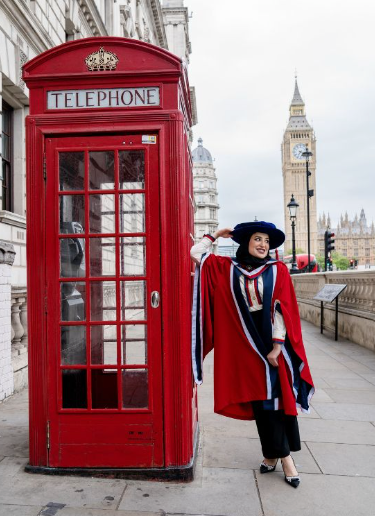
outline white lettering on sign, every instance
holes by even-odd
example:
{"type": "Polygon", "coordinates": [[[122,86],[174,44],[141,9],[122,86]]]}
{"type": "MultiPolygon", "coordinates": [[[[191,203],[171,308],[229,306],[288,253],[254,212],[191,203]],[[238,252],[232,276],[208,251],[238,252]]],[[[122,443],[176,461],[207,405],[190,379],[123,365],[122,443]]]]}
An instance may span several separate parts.
{"type": "Polygon", "coordinates": [[[101,108],[112,108],[142,106],[156,106],[160,105],[159,87],[146,87],[144,88],[122,88],[79,90],[71,90],[47,91],[47,109],[51,110],[58,109],[78,109],[101,108]]]}

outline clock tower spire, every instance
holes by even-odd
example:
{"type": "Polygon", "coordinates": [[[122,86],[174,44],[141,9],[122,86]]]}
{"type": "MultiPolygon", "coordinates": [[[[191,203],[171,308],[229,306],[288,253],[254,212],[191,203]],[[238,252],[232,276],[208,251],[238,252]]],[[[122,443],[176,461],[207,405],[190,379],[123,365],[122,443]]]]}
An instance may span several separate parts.
{"type": "Polygon", "coordinates": [[[302,249],[306,254],[308,249],[307,240],[307,197],[306,174],[306,161],[302,153],[308,148],[313,154],[309,161],[309,170],[311,174],[309,181],[309,189],[314,191],[314,195],[310,199],[310,250],[312,254],[317,254],[317,225],[316,202],[316,141],[313,129],[306,118],[305,105],[298,87],[297,77],[295,77],[295,85],[293,97],[289,107],[290,116],[281,147],[282,153],[282,165],[284,200],[284,215],[286,239],[284,246],[285,254],[288,254],[292,247],[291,224],[287,206],[293,194],[299,205],[296,222],[296,249],[302,249]]]}

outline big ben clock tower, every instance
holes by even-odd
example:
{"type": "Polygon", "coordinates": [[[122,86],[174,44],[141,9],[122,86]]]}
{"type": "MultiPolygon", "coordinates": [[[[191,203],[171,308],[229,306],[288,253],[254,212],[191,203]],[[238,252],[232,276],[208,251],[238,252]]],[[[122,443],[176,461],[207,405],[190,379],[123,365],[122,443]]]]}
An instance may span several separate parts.
{"type": "Polygon", "coordinates": [[[305,113],[305,105],[300,95],[296,77],[294,94],[290,107],[290,116],[288,125],[284,133],[282,145],[282,164],[284,199],[284,215],[286,239],[284,246],[286,255],[292,248],[292,234],[291,223],[287,206],[291,199],[292,193],[299,204],[295,230],[296,248],[303,249],[306,254],[308,249],[307,238],[307,196],[306,173],[306,161],[302,153],[307,149],[313,153],[309,161],[309,170],[311,174],[309,178],[309,189],[314,191],[314,195],[310,199],[310,250],[312,254],[317,254],[317,223],[316,200],[316,141],[313,129],[307,121],[305,113]]]}

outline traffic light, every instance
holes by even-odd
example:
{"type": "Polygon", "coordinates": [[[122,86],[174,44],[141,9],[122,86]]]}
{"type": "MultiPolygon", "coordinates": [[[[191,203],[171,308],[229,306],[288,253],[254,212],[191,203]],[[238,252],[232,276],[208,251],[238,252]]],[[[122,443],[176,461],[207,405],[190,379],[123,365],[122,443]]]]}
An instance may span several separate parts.
{"type": "Polygon", "coordinates": [[[335,236],[335,234],[327,230],[326,229],[324,236],[325,257],[325,271],[329,270],[333,270],[331,268],[331,263],[332,262],[328,263],[328,259],[330,259],[330,255],[331,251],[335,249],[335,246],[333,245],[335,241],[333,237],[335,236]]]}
{"type": "Polygon", "coordinates": [[[350,269],[353,269],[354,267],[354,259],[350,259],[350,269]]]}

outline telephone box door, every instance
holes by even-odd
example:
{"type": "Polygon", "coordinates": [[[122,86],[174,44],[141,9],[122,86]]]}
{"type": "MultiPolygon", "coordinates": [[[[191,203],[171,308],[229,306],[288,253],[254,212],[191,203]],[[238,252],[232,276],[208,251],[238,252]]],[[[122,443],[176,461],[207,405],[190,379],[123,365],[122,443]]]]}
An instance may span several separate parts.
{"type": "Polygon", "coordinates": [[[163,465],[162,374],[161,335],[159,203],[159,153],[156,135],[125,134],[109,136],[56,137],[46,138],[46,274],[47,280],[46,301],[48,348],[48,381],[49,467],[154,467],[163,465]]]}

